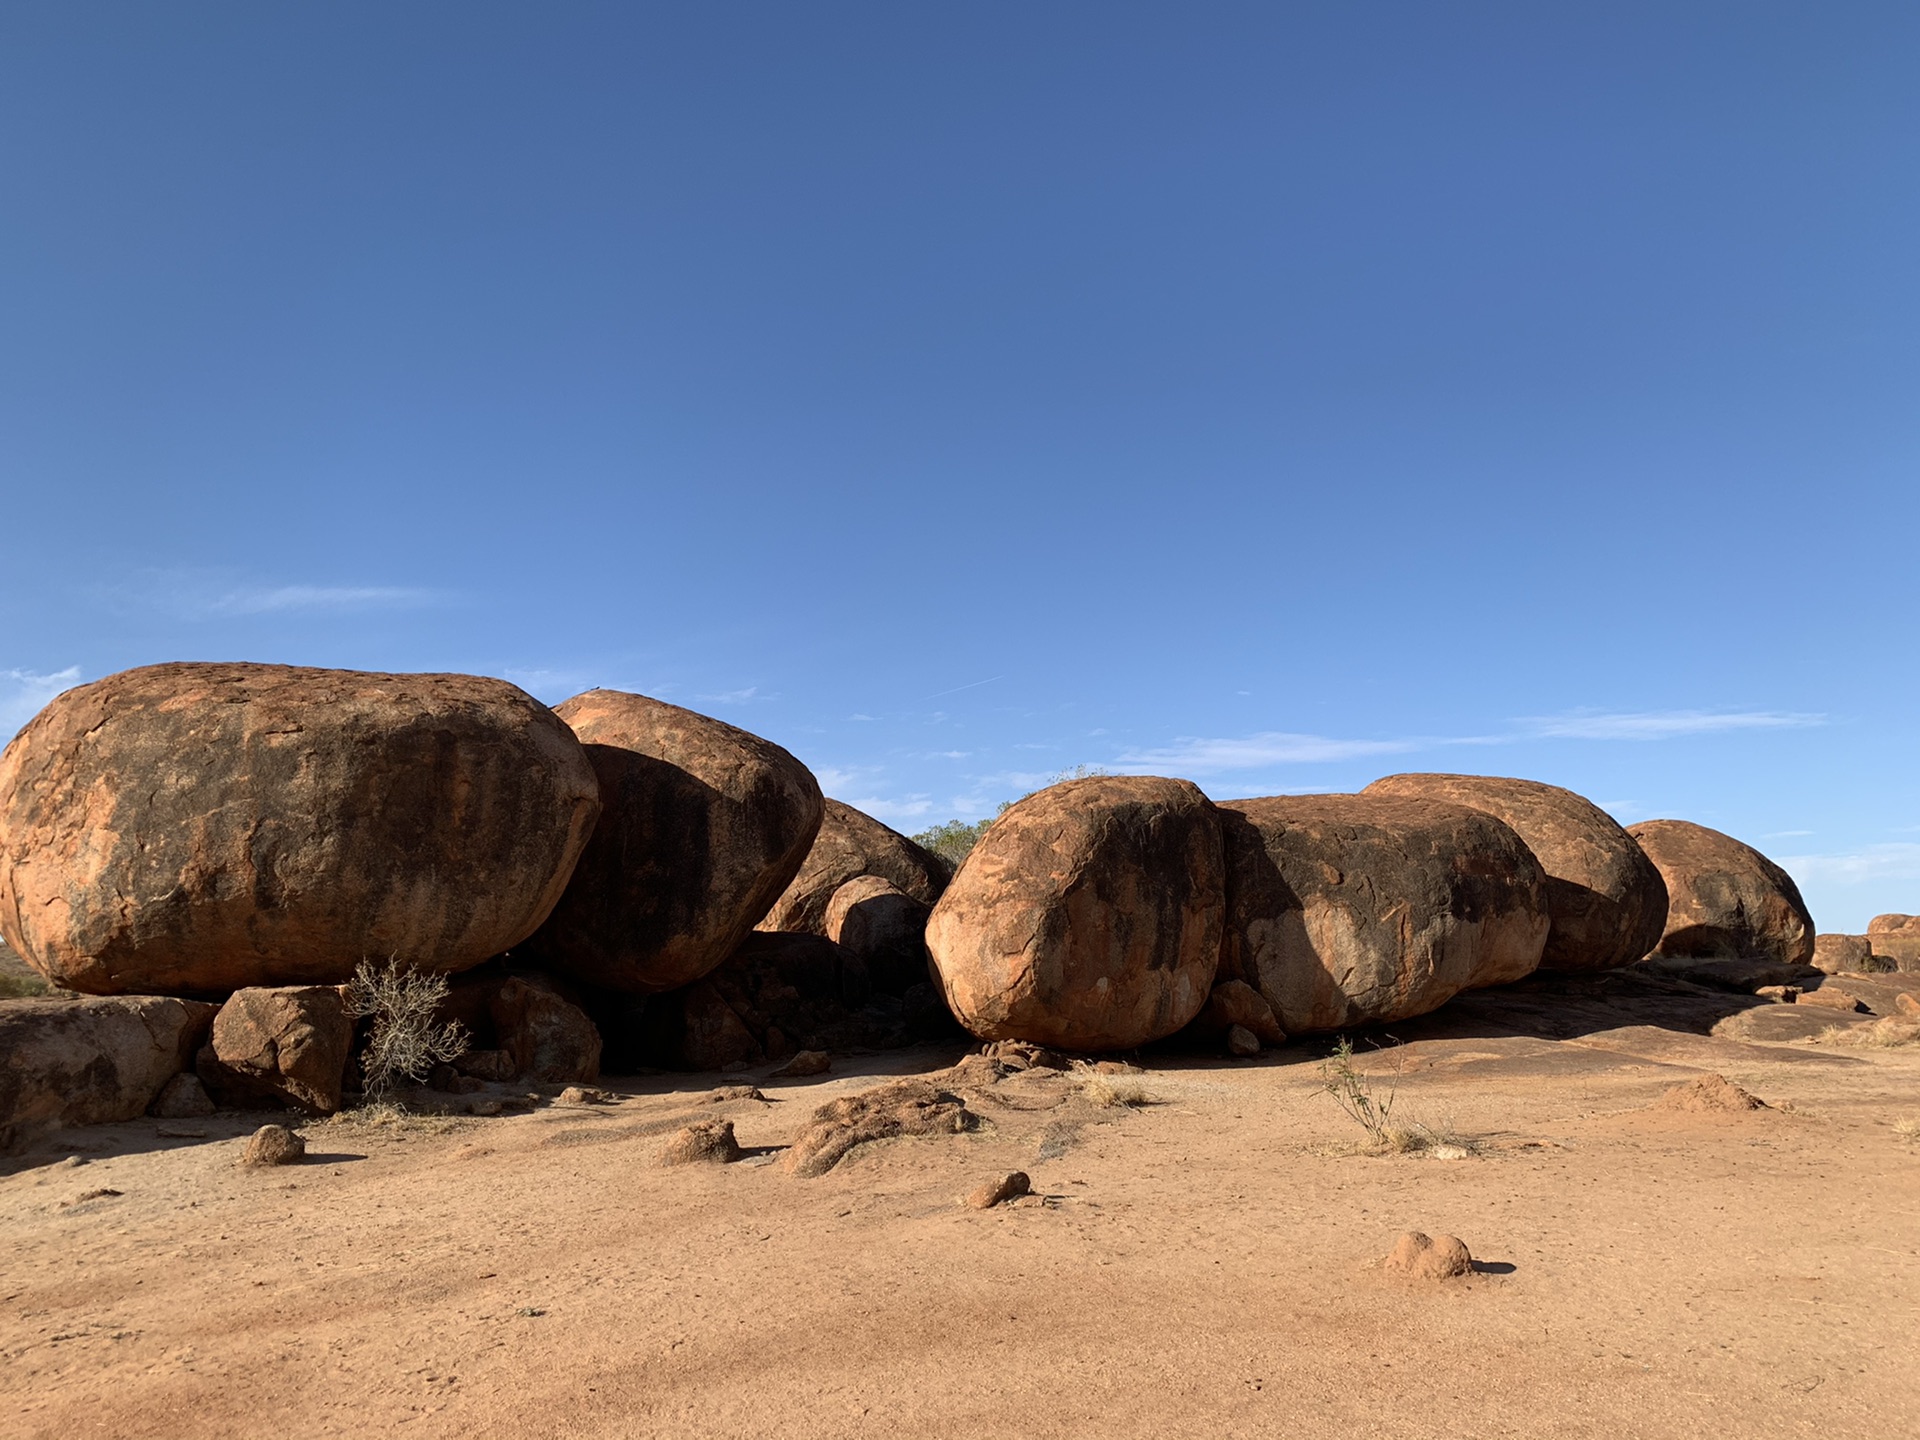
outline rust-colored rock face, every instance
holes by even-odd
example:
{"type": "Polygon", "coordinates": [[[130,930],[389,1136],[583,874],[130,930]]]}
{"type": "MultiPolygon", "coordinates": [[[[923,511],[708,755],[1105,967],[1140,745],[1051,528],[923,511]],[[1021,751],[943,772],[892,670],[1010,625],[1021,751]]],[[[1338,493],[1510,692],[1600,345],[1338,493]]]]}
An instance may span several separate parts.
{"type": "Polygon", "coordinates": [[[0,931],[41,973],[76,991],[216,994],[247,986],[344,982],[365,956],[447,973],[472,966],[525,938],[553,909],[599,812],[593,772],[572,733],[542,704],[504,681],[461,675],[397,675],[245,664],[165,664],[127,671],[64,693],[47,706],[0,755],[0,931]]]}
{"type": "Polygon", "coordinates": [[[1334,794],[1231,801],[1219,806],[1226,855],[1228,912],[1219,978],[1245,980],[1265,997],[1286,1034],[1303,1034],[1403,1019],[1432,1011],[1463,990],[1518,980],[1537,968],[1549,928],[1544,871],[1514,830],[1485,812],[1441,801],[1385,795],[1334,794]]]}
{"type": "Polygon", "coordinates": [[[1540,968],[1565,972],[1609,969],[1639,961],[1653,949],[1664,929],[1667,906],[1666,888],[1659,871],[1621,825],[1587,799],[1563,788],[1521,779],[1443,774],[1402,774],[1375,781],[1363,793],[1434,799],[1479,809],[1504,822],[1520,836],[1545,870],[1550,926],[1540,968]]]}
{"type": "Polygon", "coordinates": [[[209,1057],[201,1058],[202,1080],[211,1080],[216,1091],[238,1092],[234,1097],[267,1096],[323,1114],[332,1114],[340,1108],[344,1072],[352,1046],[354,1024],[339,986],[246,988],[235,992],[221,1008],[213,1023],[209,1057]]]}
{"type": "Polygon", "coordinates": [[[730,725],[644,696],[596,689],[565,702],[555,711],[579,735],[598,777],[604,813],[551,920],[515,954],[592,983],[633,993],[657,993],[690,983],[712,971],[732,953],[798,872],[820,827],[824,802],[812,773],[783,748],[730,725]]]}
{"type": "Polygon", "coordinates": [[[1670,957],[1714,959],[1764,959],[1791,965],[1808,965],[1815,951],[1815,926],[1794,881],[1787,873],[1754,848],[1710,828],[1679,820],[1653,820],[1629,827],[1629,831],[1663,875],[1669,894],[1668,920],[1656,952],[1670,957]]]}
{"type": "Polygon", "coordinates": [[[940,897],[950,877],[946,863],[907,837],[840,801],[826,798],[820,830],[802,866],[759,925],[761,930],[826,934],[827,911],[837,889],[860,876],[876,876],[888,882],[905,895],[929,907],[940,897]]]}
{"type": "Polygon", "coordinates": [[[1070,1050],[1125,1050],[1169,1035],[1195,1018],[1212,987],[1224,914],[1221,840],[1213,808],[1197,788],[1185,781],[1148,777],[1096,777],[1057,785],[1025,798],[1000,816],[961,866],[930,918],[926,939],[953,1012],[973,1034],[989,1040],[1019,1040],[1070,1050]]]}
{"type": "Polygon", "coordinates": [[[1902,971],[1920,970],[1920,917],[1899,913],[1879,915],[1869,922],[1867,939],[1872,954],[1894,960],[1902,971]]]}

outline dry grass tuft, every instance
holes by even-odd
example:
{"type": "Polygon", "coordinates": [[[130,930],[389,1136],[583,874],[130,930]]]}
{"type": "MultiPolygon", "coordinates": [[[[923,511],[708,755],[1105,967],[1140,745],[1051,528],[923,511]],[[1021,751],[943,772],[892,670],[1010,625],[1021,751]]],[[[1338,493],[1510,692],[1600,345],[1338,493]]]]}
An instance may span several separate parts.
{"type": "Polygon", "coordinates": [[[1897,1016],[1886,1016],[1870,1024],[1847,1026],[1828,1026],[1815,1038],[1817,1043],[1863,1048],[1897,1048],[1920,1043],[1920,1023],[1897,1016]]]}
{"type": "Polygon", "coordinates": [[[1157,1098],[1146,1087],[1143,1081],[1131,1075],[1106,1073],[1083,1061],[1077,1061],[1073,1067],[1074,1089],[1092,1103],[1103,1108],[1137,1108],[1157,1103],[1157,1098]]]}
{"type": "Polygon", "coordinates": [[[1920,1143],[1920,1117],[1909,1117],[1894,1122],[1894,1130],[1897,1135],[1910,1143],[1920,1143]]]}

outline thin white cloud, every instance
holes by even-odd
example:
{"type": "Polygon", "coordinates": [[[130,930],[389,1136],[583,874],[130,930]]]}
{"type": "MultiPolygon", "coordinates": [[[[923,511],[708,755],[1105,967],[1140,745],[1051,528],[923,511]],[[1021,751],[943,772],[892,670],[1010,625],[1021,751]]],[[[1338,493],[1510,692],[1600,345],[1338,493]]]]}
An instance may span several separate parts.
{"type": "Polygon", "coordinates": [[[1123,753],[1114,763],[1125,766],[1166,769],[1189,774],[1205,774],[1259,769],[1281,764],[1322,763],[1375,755],[1401,753],[1421,748],[1426,742],[1414,740],[1349,740],[1286,732],[1262,732],[1248,737],[1215,739],[1181,738],[1168,747],[1123,753]]]}
{"type": "Polygon", "coordinates": [[[702,694],[695,696],[698,700],[709,703],[724,704],[742,704],[754,701],[776,698],[772,696],[762,695],[756,685],[741,689],[710,694],[702,694]]]}
{"type": "Polygon", "coordinates": [[[1766,839],[1797,838],[1810,836],[1817,832],[1805,829],[1792,829],[1774,832],[1768,832],[1759,837],[1766,839]]]}
{"type": "Polygon", "coordinates": [[[1691,709],[1641,712],[1606,712],[1576,711],[1557,716],[1528,717],[1519,721],[1525,732],[1521,738],[1553,738],[1597,740],[1655,740],[1739,730],[1809,728],[1825,725],[1828,718],[1821,714],[1768,711],[1712,711],[1691,709]]]}
{"type": "Polygon", "coordinates": [[[933,807],[931,796],[924,794],[916,794],[897,798],[872,797],[849,799],[843,803],[881,820],[889,822],[909,821],[927,816],[933,807]]]}
{"type": "Polygon", "coordinates": [[[412,608],[434,603],[440,598],[436,592],[416,587],[286,585],[240,587],[199,602],[196,618],[216,618],[357,611],[373,609],[412,608]]]}
{"type": "Polygon", "coordinates": [[[82,674],[78,666],[71,666],[59,671],[45,674],[23,669],[0,670],[0,734],[10,738],[56,695],[78,683],[82,674]]]}
{"type": "Polygon", "coordinates": [[[1813,881],[1845,883],[1886,880],[1920,881],[1920,842],[1889,842],[1869,846],[1850,852],[1775,857],[1776,861],[1802,883],[1813,881]]]}

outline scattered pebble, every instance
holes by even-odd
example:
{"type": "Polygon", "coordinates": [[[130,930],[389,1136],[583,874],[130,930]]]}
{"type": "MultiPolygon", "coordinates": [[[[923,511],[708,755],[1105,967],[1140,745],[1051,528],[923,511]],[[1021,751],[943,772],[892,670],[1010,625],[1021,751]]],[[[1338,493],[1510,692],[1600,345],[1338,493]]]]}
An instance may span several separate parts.
{"type": "Polygon", "coordinates": [[[797,1053],[783,1066],[771,1073],[776,1078],[803,1078],[829,1073],[832,1067],[831,1057],[828,1052],[815,1050],[802,1050],[797,1053]]]}
{"type": "Polygon", "coordinates": [[[964,1202],[970,1207],[977,1209],[988,1209],[1017,1197],[1031,1193],[1030,1177],[1024,1172],[1009,1172],[996,1180],[985,1182],[967,1195],[964,1202]]]}

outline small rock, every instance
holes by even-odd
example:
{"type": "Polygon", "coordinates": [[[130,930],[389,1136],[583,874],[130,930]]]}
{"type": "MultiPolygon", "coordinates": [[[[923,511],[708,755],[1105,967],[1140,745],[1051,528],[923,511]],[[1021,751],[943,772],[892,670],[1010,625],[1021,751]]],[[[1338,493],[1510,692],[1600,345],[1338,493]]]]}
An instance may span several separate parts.
{"type": "Polygon", "coordinates": [[[714,1104],[748,1100],[765,1102],[765,1097],[757,1087],[749,1085],[737,1085],[716,1088],[703,1097],[702,1103],[714,1104]]]}
{"type": "Polygon", "coordinates": [[[1722,1075],[1716,1073],[1705,1075],[1694,1081],[1675,1086],[1666,1092],[1653,1108],[1688,1113],[1741,1112],[1769,1108],[1766,1103],[1729,1081],[1722,1075]]]}
{"type": "Polygon", "coordinates": [[[666,1167],[695,1163],[730,1163],[741,1159],[744,1153],[736,1141],[733,1122],[725,1120],[698,1121],[683,1128],[670,1137],[659,1154],[659,1163],[666,1167]]]}
{"type": "Polygon", "coordinates": [[[148,1110],[155,1118],[169,1119],[201,1118],[215,1113],[215,1106],[197,1075],[190,1072],[182,1072],[167,1083],[148,1110]]]}
{"type": "Polygon", "coordinates": [[[469,1114],[482,1117],[498,1116],[502,1113],[503,1105],[501,1099],[486,1097],[478,1097],[469,1101],[467,1109],[469,1114]]]}
{"type": "Polygon", "coordinates": [[[1070,1069],[1070,1062],[1061,1054],[1045,1047],[1016,1040],[1004,1040],[987,1044],[979,1053],[998,1062],[1010,1070],[1046,1069],[1064,1071],[1070,1069]]]}
{"type": "Polygon", "coordinates": [[[1404,1274],[1423,1279],[1445,1279],[1468,1275],[1472,1269],[1472,1260],[1466,1245],[1456,1237],[1444,1235],[1435,1239],[1417,1231],[1401,1234],[1383,1264],[1388,1273],[1404,1274]]]}
{"type": "Polygon", "coordinates": [[[802,1050],[796,1054],[782,1067],[772,1072],[773,1078],[802,1078],[829,1073],[831,1069],[831,1057],[827,1052],[815,1050],[802,1050]]]}
{"type": "Polygon", "coordinates": [[[1096,1073],[1105,1074],[1136,1075],[1145,1073],[1142,1067],[1124,1061],[1107,1059],[1095,1062],[1092,1068],[1096,1073]]]}
{"type": "Polygon", "coordinates": [[[1910,993],[1902,992],[1895,997],[1895,1010],[1900,1016],[1912,1019],[1920,1019],[1920,1000],[1910,993]]]}
{"type": "Polygon", "coordinates": [[[1030,1177],[1024,1172],[1009,1172],[996,1180],[985,1182],[965,1197],[965,1204],[972,1208],[984,1210],[1020,1196],[1031,1193],[1030,1177]]]}
{"type": "Polygon", "coordinates": [[[1234,1024],[1228,1028],[1225,1039],[1226,1049],[1230,1055],[1242,1058],[1257,1056],[1261,1050],[1261,1042],[1258,1036],[1245,1026],[1234,1024]]]}
{"type": "Polygon", "coordinates": [[[1770,1000],[1776,1003],[1795,1003],[1803,992],[1800,987],[1791,985],[1763,985],[1754,991],[1756,997],[1770,1000]]]}
{"type": "Polygon", "coordinates": [[[616,1097],[610,1093],[601,1089],[579,1086],[568,1086],[560,1091],[554,1103],[561,1105],[578,1106],[598,1106],[616,1103],[616,1097]]]}
{"type": "Polygon", "coordinates": [[[250,1166],[270,1166],[296,1163],[304,1157],[306,1148],[304,1138],[282,1125],[270,1124],[261,1127],[248,1138],[241,1162],[250,1166]]]}
{"type": "Polygon", "coordinates": [[[1835,1009],[1847,1013],[1871,1013],[1868,1007],[1853,994],[1829,985],[1823,985],[1819,989],[1801,992],[1796,1003],[1835,1009]]]}

